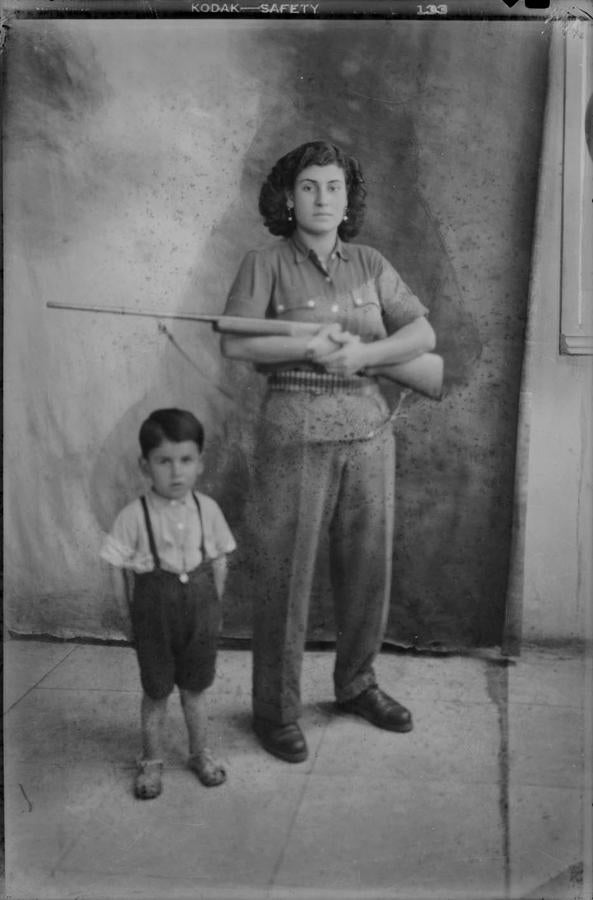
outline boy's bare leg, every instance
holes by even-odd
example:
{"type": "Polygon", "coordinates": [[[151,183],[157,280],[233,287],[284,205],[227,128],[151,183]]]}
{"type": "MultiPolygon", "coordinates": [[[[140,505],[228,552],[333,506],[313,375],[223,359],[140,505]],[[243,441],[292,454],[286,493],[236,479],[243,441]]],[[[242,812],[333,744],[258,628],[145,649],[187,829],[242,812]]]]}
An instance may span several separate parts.
{"type": "Polygon", "coordinates": [[[141,799],[153,799],[159,796],[162,790],[163,750],[163,735],[167,704],[167,699],[155,700],[143,693],[141,709],[142,749],[142,759],[138,761],[138,769],[135,785],[135,795],[141,799]]]}
{"type": "Polygon", "coordinates": [[[189,738],[189,766],[195,773],[203,784],[207,786],[215,786],[223,783],[226,779],[226,772],[224,766],[215,759],[207,746],[207,716],[206,701],[204,692],[195,693],[184,689],[180,689],[180,696],[189,738]]]}
{"type": "Polygon", "coordinates": [[[141,708],[141,718],[143,759],[148,760],[163,760],[163,736],[167,705],[167,698],[155,700],[143,693],[141,708]]]}

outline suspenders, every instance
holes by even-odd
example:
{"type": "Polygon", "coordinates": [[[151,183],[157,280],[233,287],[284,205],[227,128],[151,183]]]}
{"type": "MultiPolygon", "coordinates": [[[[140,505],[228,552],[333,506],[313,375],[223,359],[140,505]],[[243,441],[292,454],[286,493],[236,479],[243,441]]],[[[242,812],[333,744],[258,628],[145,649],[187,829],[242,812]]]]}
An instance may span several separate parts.
{"type": "MultiPolygon", "coordinates": [[[[146,497],[140,497],[149,541],[150,550],[154,561],[155,569],[160,570],[160,560],[157,549],[146,497]]],[[[192,496],[196,504],[200,523],[201,533],[200,550],[203,561],[208,558],[206,554],[203,518],[199,501],[195,493],[192,492],[192,496]]],[[[180,581],[185,584],[188,580],[187,573],[183,572],[178,576],[180,581]]]]}

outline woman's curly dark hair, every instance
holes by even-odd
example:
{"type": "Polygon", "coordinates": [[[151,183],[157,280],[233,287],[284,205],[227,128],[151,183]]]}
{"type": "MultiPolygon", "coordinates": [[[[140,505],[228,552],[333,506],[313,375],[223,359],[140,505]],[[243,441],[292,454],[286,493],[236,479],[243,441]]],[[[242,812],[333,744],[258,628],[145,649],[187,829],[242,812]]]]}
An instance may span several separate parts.
{"type": "Polygon", "coordinates": [[[287,200],[287,191],[293,191],[296,179],[300,172],[312,165],[337,165],[344,171],[347,193],[347,203],[348,219],[339,225],[338,234],[342,240],[347,241],[356,236],[360,230],[364,221],[366,188],[362,171],[357,160],[344,154],[338,147],[328,142],[314,141],[302,144],[278,160],[269,174],[261,189],[259,199],[259,210],[264,219],[264,224],[273,235],[289,236],[296,229],[296,221],[288,219],[287,200]]]}

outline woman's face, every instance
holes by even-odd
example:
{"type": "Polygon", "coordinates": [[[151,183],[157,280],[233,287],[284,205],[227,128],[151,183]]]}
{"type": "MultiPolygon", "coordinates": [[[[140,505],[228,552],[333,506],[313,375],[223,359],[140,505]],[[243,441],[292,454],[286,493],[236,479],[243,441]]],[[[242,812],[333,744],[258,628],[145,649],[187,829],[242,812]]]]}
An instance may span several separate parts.
{"type": "Polygon", "coordinates": [[[308,234],[320,236],[336,231],[342,220],[347,206],[347,193],[344,170],[336,164],[322,165],[311,165],[298,174],[293,191],[288,193],[287,206],[292,206],[296,223],[300,230],[308,234]]]}

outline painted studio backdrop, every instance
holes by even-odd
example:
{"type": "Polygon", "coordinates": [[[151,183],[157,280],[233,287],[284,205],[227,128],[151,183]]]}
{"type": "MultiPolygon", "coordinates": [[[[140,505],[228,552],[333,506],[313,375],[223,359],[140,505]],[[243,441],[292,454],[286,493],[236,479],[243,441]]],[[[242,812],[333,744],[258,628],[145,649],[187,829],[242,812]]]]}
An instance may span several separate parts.
{"type": "MultiPolygon", "coordinates": [[[[206,472],[200,487],[219,501],[237,538],[226,603],[225,635],[249,636],[251,599],[259,590],[252,573],[253,545],[249,498],[254,429],[264,381],[246,365],[221,359],[217,337],[208,326],[184,322],[47,309],[47,301],[180,312],[221,312],[238,263],[249,248],[274,240],[263,228],[257,210],[258,189],[275,159],[306,139],[328,138],[360,158],[368,183],[368,217],[359,241],[379,248],[428,307],[446,366],[446,396],[440,403],[385,387],[393,408],[401,401],[394,425],[398,441],[396,531],[389,641],[402,646],[454,648],[497,645],[502,637],[509,570],[517,416],[549,40],[538,22],[13,20],[6,49],[5,122],[5,418],[6,626],[15,633],[114,638],[121,636],[110,572],[97,557],[101,538],[118,510],[145,486],[137,466],[139,424],[154,407],[177,405],[193,409],[207,427],[206,472]]],[[[331,638],[334,629],[323,555],[309,624],[311,638],[331,638]]]]}

